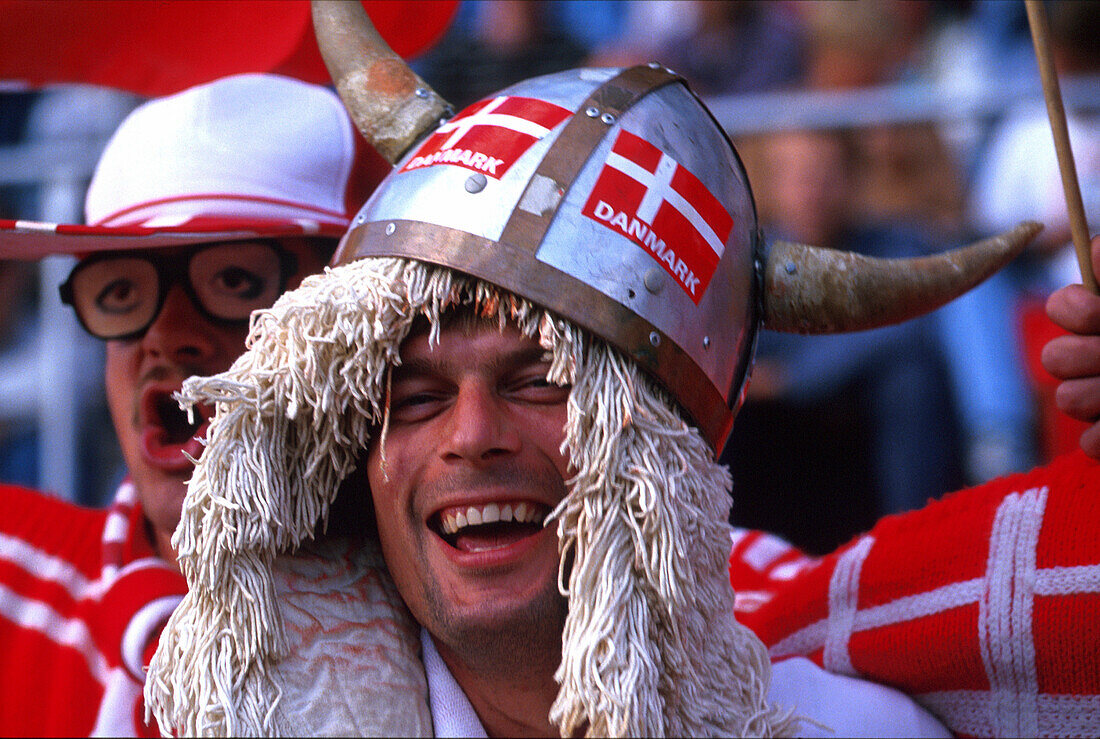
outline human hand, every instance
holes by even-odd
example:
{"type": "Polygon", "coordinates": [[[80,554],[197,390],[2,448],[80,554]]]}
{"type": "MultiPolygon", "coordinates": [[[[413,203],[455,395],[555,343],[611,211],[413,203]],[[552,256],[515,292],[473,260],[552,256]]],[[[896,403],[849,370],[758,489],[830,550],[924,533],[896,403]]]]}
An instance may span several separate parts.
{"type": "MultiPolygon", "coordinates": [[[[1080,443],[1083,450],[1092,457],[1100,459],[1100,296],[1092,294],[1084,285],[1076,284],[1061,288],[1049,297],[1046,304],[1047,313],[1052,321],[1072,334],[1051,339],[1042,351],[1041,360],[1046,370],[1061,381],[1056,390],[1055,401],[1058,408],[1068,416],[1092,424],[1081,434],[1080,443]]],[[[1091,253],[1094,272],[1100,267],[1100,235],[1091,240],[1091,253]]]]}

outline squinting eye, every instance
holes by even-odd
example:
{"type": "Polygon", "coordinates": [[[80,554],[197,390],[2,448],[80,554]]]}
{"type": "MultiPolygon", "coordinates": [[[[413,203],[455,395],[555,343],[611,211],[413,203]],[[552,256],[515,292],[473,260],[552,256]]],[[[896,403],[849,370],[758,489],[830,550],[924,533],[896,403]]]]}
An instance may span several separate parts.
{"type": "Polygon", "coordinates": [[[220,294],[234,297],[243,300],[254,300],[264,292],[265,286],[264,280],[255,274],[240,267],[228,267],[211,276],[211,288],[220,294]]]}
{"type": "Polygon", "coordinates": [[[432,416],[439,407],[440,398],[432,393],[421,392],[405,395],[395,394],[391,403],[391,419],[398,422],[413,422],[423,420],[432,416]]]}
{"type": "Polygon", "coordinates": [[[520,398],[529,402],[550,404],[564,402],[569,395],[570,387],[557,385],[546,379],[545,370],[541,370],[535,374],[519,380],[513,386],[512,391],[520,398]]]}
{"type": "Polygon", "coordinates": [[[134,310],[140,302],[140,296],[132,280],[120,278],[109,282],[95,297],[95,304],[97,308],[105,313],[114,314],[122,314],[134,310]]]}

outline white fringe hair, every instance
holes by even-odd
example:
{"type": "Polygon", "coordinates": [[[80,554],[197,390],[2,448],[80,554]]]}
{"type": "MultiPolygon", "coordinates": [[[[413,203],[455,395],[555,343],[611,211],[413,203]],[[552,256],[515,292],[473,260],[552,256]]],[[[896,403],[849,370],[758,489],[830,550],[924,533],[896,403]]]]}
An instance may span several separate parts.
{"type": "Polygon", "coordinates": [[[546,521],[557,523],[562,562],[572,561],[571,570],[559,572],[559,586],[568,598],[562,662],[555,676],[561,687],[549,717],[567,737],[584,728],[589,736],[736,736],[790,734],[798,728],[795,717],[766,703],[771,666],[763,643],[735,620],[728,576],[730,477],[696,429],[685,423],[671,397],[629,358],[572,324],[493,285],[435,266],[407,259],[365,258],[311,277],[253,318],[247,350],[225,374],[185,382],[180,404],[214,403],[207,447],[193,474],[173,542],[190,590],[164,630],[146,682],[146,703],[163,730],[188,735],[261,735],[285,731],[273,717],[284,692],[274,668],[287,646],[272,576],[274,558],[319,534],[341,481],[352,472],[373,427],[384,419],[386,371],[400,362],[399,348],[417,317],[426,317],[437,340],[442,313],[464,305],[483,317],[511,322],[553,354],[548,380],[571,387],[564,445],[576,473],[567,496],[546,521]]]}

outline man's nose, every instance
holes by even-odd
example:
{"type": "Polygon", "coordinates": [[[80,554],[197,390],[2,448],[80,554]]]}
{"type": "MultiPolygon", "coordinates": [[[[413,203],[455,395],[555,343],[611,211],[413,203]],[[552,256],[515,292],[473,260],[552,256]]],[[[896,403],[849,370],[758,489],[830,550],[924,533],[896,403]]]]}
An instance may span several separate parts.
{"type": "Polygon", "coordinates": [[[172,362],[182,364],[194,364],[210,358],[214,352],[214,341],[212,328],[195,306],[190,298],[180,286],[174,284],[169,289],[160,311],[148,328],[141,340],[144,348],[149,353],[162,356],[172,362]]]}
{"type": "Polygon", "coordinates": [[[464,460],[474,464],[484,464],[517,452],[520,445],[520,437],[515,421],[511,416],[506,401],[487,383],[478,380],[461,383],[451,411],[442,450],[443,456],[450,461],[464,460]]]}

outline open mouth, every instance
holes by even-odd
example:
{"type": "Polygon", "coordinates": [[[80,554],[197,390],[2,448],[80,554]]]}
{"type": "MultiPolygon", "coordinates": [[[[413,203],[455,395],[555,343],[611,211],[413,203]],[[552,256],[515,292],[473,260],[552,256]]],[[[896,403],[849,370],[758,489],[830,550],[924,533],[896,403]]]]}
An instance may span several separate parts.
{"type": "Polygon", "coordinates": [[[472,553],[504,548],[542,531],[542,524],[550,510],[548,506],[530,501],[509,501],[474,505],[446,507],[432,515],[429,524],[433,531],[450,546],[460,551],[472,553]]]}
{"type": "Polygon", "coordinates": [[[170,395],[166,394],[156,398],[154,406],[154,415],[163,433],[163,443],[170,445],[183,445],[196,436],[199,428],[207,421],[199,408],[192,415],[194,419],[189,419],[187,414],[170,395]]]}
{"type": "Polygon", "coordinates": [[[178,403],[172,396],[173,389],[150,389],[145,393],[142,406],[142,418],[143,424],[142,439],[146,459],[159,468],[169,471],[187,470],[202,452],[202,444],[196,438],[205,436],[210,410],[202,406],[196,406],[190,415],[179,407],[178,403]]]}

